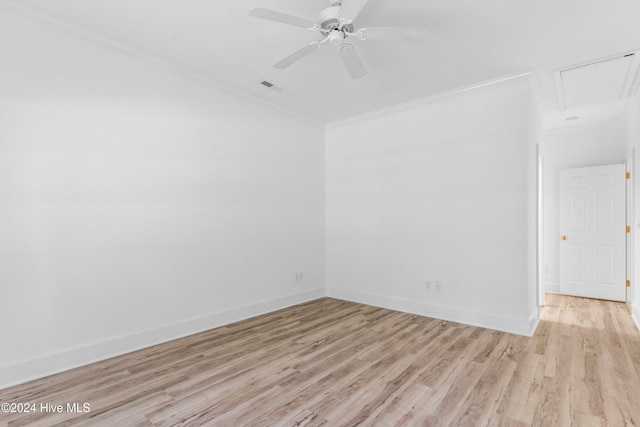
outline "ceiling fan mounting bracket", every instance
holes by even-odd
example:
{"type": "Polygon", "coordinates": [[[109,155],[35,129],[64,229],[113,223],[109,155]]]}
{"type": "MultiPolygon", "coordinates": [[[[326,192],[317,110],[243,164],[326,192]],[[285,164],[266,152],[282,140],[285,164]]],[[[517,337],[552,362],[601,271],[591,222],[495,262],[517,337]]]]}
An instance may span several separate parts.
{"type": "Polygon", "coordinates": [[[344,43],[338,47],[338,52],[340,53],[344,51],[344,50],[353,49],[353,46],[347,43],[344,43]]]}
{"type": "Polygon", "coordinates": [[[347,35],[353,36],[360,40],[367,40],[366,35],[367,28],[361,28],[355,33],[351,33],[347,35]]]}

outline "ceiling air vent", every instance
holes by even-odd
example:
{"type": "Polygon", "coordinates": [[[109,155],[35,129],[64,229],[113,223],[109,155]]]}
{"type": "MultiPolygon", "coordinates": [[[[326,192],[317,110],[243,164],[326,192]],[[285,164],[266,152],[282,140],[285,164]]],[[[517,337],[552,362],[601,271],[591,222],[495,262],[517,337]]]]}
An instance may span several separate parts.
{"type": "Polygon", "coordinates": [[[272,83],[268,81],[264,80],[265,81],[260,82],[260,85],[264,86],[267,88],[271,89],[271,90],[279,93],[283,91],[282,90],[280,87],[276,86],[272,83]]]}
{"type": "Polygon", "coordinates": [[[593,62],[555,72],[556,89],[560,108],[572,108],[579,107],[594,103],[612,101],[626,98],[633,94],[634,82],[638,73],[638,66],[640,62],[640,52],[631,53],[593,62]]]}

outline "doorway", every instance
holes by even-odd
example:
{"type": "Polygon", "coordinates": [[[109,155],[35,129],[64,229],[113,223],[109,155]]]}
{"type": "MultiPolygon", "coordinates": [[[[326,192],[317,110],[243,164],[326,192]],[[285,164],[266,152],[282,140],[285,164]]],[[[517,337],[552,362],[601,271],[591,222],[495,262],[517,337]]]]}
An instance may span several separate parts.
{"type": "MultiPolygon", "coordinates": [[[[578,124],[555,129],[548,129],[543,132],[540,148],[541,155],[539,160],[542,177],[539,187],[541,203],[541,218],[539,241],[541,245],[539,270],[540,274],[540,292],[561,293],[561,264],[560,260],[563,241],[561,237],[568,234],[560,231],[560,175],[562,170],[594,167],[602,165],[618,165],[623,168],[627,155],[627,137],[626,120],[615,120],[606,122],[578,124]]],[[[625,260],[623,254],[622,283],[626,286],[625,260]]],[[[574,252],[574,259],[581,256],[578,248],[574,252]]],[[[606,250],[602,250],[599,258],[604,259],[606,250]]],[[[623,233],[623,243],[625,238],[623,233]]]]}

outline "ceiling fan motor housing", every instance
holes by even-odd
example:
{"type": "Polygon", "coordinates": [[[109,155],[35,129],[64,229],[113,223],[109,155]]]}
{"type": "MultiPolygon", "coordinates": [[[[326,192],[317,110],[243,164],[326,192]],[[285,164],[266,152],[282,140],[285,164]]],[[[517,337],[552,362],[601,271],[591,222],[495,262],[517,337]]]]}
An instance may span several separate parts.
{"type": "Polygon", "coordinates": [[[334,4],[333,2],[334,6],[325,9],[320,12],[319,16],[320,28],[321,28],[320,32],[325,36],[327,36],[332,33],[332,31],[339,29],[342,34],[346,36],[345,32],[352,33],[355,27],[351,24],[345,24],[341,27],[340,23],[338,19],[338,15],[340,10],[341,3],[339,2],[334,4]]]}

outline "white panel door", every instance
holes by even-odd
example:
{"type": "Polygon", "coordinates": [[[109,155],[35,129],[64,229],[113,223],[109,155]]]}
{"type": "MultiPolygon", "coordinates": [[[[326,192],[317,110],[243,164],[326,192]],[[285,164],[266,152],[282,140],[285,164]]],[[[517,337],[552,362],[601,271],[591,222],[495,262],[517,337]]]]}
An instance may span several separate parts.
{"type": "Polygon", "coordinates": [[[625,205],[625,165],[613,165],[562,170],[560,180],[560,292],[564,294],[619,301],[626,301],[626,242],[625,205]]]}

